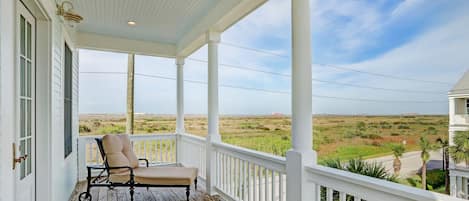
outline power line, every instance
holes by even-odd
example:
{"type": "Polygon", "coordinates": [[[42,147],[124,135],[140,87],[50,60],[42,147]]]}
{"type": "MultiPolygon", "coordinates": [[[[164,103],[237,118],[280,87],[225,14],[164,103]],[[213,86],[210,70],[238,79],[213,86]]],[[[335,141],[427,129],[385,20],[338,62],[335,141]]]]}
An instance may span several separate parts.
{"type": "Polygon", "coordinates": [[[276,53],[272,51],[265,50],[253,48],[252,47],[242,46],[234,43],[226,42],[220,42],[220,44],[237,48],[242,49],[248,50],[250,51],[259,53],[264,54],[280,57],[285,58],[289,58],[288,55],[280,54],[281,53],[276,53]]]}
{"type": "MultiPolygon", "coordinates": [[[[392,91],[396,92],[413,93],[434,94],[445,94],[446,92],[427,91],[421,90],[417,90],[397,89],[389,88],[377,87],[373,87],[362,85],[353,84],[340,82],[323,80],[314,78],[312,78],[313,81],[333,84],[345,86],[359,88],[364,88],[378,90],[392,91]]],[[[224,67],[243,70],[248,71],[258,72],[262,73],[291,78],[291,74],[287,74],[269,71],[261,70],[249,67],[240,66],[229,64],[220,64],[220,66],[224,66],[224,67]]],[[[193,58],[186,58],[189,60],[206,63],[208,62],[205,60],[193,58]]]]}
{"type": "MultiPolygon", "coordinates": [[[[397,103],[444,103],[448,101],[426,101],[414,100],[416,101],[408,100],[386,100],[372,99],[354,98],[344,97],[330,96],[313,94],[312,96],[316,98],[322,98],[342,100],[362,102],[366,102],[397,103]]],[[[266,92],[268,93],[283,94],[290,95],[291,93],[287,91],[281,91],[265,89],[248,87],[239,86],[223,84],[219,84],[220,87],[237,89],[252,91],[266,92]]],[[[152,75],[148,74],[136,73],[135,75],[144,77],[160,79],[173,80],[177,80],[176,78],[159,75],[152,75]]],[[[92,74],[106,74],[104,73],[113,74],[126,74],[123,72],[81,72],[79,73],[92,74]]],[[[208,83],[204,81],[194,80],[189,80],[185,79],[184,81],[186,82],[198,84],[207,85],[208,83]]]]}
{"type": "MultiPolygon", "coordinates": [[[[425,80],[411,78],[386,74],[377,73],[368,71],[360,70],[334,65],[318,63],[313,63],[313,64],[325,66],[342,70],[350,71],[365,74],[393,79],[399,80],[403,80],[419,82],[428,83],[439,84],[448,85],[452,85],[452,83],[442,82],[437,81],[425,80]]],[[[263,54],[267,54],[284,58],[290,58],[286,55],[275,53],[271,51],[265,50],[249,47],[243,46],[228,42],[223,42],[220,44],[223,44],[229,46],[254,52],[262,53],[263,54]]]]}
{"type": "Polygon", "coordinates": [[[410,78],[405,77],[397,76],[386,74],[377,73],[350,68],[334,65],[327,64],[315,63],[316,65],[320,65],[329,67],[342,70],[355,72],[365,74],[373,75],[375,76],[389,78],[398,80],[402,80],[419,82],[430,83],[448,85],[452,85],[451,83],[435,81],[425,80],[410,78]]]}

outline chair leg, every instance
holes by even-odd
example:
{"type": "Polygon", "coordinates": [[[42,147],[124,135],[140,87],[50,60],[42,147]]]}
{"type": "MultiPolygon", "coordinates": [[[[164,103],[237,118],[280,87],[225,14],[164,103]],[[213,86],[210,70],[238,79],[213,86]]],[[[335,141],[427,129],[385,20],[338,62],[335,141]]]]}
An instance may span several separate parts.
{"type": "Polygon", "coordinates": [[[186,195],[187,201],[189,201],[190,191],[190,186],[187,186],[186,189],[186,195]]]}
{"type": "Polygon", "coordinates": [[[134,201],[134,188],[132,185],[130,188],[130,193],[131,201],[134,201]]]}
{"type": "Polygon", "coordinates": [[[197,181],[198,183],[197,178],[195,178],[194,182],[195,186],[195,190],[197,190],[197,181]]]}

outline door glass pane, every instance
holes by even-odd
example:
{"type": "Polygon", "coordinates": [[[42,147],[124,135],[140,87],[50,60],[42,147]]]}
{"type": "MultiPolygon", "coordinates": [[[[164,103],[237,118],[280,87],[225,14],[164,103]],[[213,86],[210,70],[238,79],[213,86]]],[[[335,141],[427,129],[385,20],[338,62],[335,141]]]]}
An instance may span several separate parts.
{"type": "Polygon", "coordinates": [[[27,24],[27,58],[30,59],[31,59],[31,33],[32,29],[31,31],[31,25],[28,21],[27,24]]]}
{"type": "MultiPolygon", "coordinates": [[[[25,163],[24,161],[20,163],[20,179],[23,179],[26,175],[25,167],[25,163]]],[[[26,141],[22,140],[20,142],[20,156],[23,156],[25,153],[25,142],[26,141]]]]}
{"type": "Polygon", "coordinates": [[[25,55],[25,19],[22,15],[20,21],[20,51],[21,55],[25,55]]]}
{"type": "Polygon", "coordinates": [[[25,101],[26,100],[22,99],[20,101],[20,136],[21,138],[25,137],[26,129],[25,130],[26,121],[25,116],[26,108],[25,101]]]}
{"type": "Polygon", "coordinates": [[[26,137],[31,136],[31,129],[32,131],[31,124],[31,100],[26,100],[27,106],[26,115],[25,113],[26,118],[25,116],[27,122],[26,131],[26,137]]]}
{"type": "Polygon", "coordinates": [[[31,138],[28,138],[27,143],[27,154],[28,156],[26,161],[27,165],[27,175],[31,174],[31,170],[32,172],[31,167],[32,167],[31,160],[32,157],[31,152],[31,138]]]}
{"type": "Polygon", "coordinates": [[[26,93],[27,91],[26,95],[27,97],[31,97],[31,61],[27,61],[26,78],[26,93]]]}
{"type": "Polygon", "coordinates": [[[24,58],[20,56],[20,94],[21,96],[25,96],[26,95],[25,90],[25,75],[26,71],[25,60],[24,58]]]}

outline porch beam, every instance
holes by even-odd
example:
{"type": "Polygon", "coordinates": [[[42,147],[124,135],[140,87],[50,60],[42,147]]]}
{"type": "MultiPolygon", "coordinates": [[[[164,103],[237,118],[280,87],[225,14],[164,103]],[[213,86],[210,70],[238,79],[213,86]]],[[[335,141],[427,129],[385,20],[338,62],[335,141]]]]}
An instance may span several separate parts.
{"type": "Polygon", "coordinates": [[[221,137],[219,133],[219,113],[218,84],[218,45],[220,41],[220,33],[214,32],[206,32],[206,38],[208,45],[208,134],[206,138],[206,190],[208,194],[215,194],[215,180],[217,176],[215,171],[216,167],[215,154],[213,144],[217,142],[221,142],[221,137]]]}
{"type": "Polygon", "coordinates": [[[313,183],[306,180],[307,174],[304,167],[316,164],[316,154],[312,149],[312,69],[311,33],[310,20],[310,5],[309,0],[292,0],[291,8],[292,18],[292,148],[286,153],[287,164],[286,168],[287,174],[287,200],[291,201],[314,200],[316,192],[311,189],[315,189],[313,183]]]}
{"type": "Polygon", "coordinates": [[[126,53],[131,53],[135,54],[153,56],[171,58],[176,58],[176,44],[157,43],[159,42],[140,40],[123,38],[114,36],[83,32],[76,32],[76,45],[78,48],[91,49],[93,50],[108,51],[126,53]]]}

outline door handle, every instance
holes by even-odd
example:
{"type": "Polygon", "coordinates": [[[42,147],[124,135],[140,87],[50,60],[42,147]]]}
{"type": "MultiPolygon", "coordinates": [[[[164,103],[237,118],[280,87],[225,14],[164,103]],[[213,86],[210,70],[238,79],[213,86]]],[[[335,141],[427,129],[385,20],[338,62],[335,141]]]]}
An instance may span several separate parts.
{"type": "Polygon", "coordinates": [[[20,163],[28,158],[28,154],[26,154],[17,158],[16,157],[16,145],[14,142],[12,145],[12,151],[13,157],[12,164],[12,168],[14,171],[16,167],[16,163],[20,163]]]}

